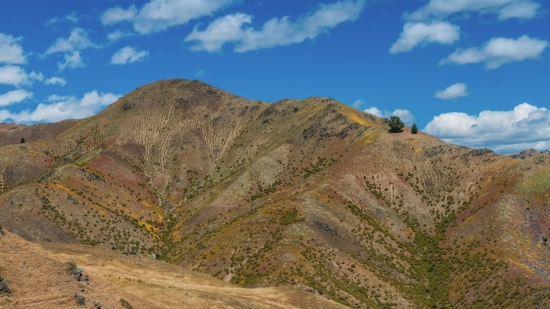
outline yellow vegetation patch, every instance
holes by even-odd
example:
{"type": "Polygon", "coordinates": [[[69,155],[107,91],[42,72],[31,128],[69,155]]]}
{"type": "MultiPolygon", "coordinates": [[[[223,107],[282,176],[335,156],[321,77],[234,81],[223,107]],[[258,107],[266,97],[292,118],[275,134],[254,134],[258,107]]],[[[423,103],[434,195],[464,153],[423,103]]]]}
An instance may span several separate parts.
{"type": "Polygon", "coordinates": [[[379,130],[377,129],[368,132],[360,138],[357,142],[358,144],[362,146],[366,146],[372,143],[377,139],[380,134],[379,130]]]}
{"type": "Polygon", "coordinates": [[[298,113],[299,114],[303,114],[307,113],[310,114],[314,114],[318,112],[324,108],[325,106],[326,108],[326,104],[318,103],[320,102],[316,102],[311,104],[305,108],[300,110],[298,113]]]}
{"type": "Polygon", "coordinates": [[[513,264],[521,267],[528,271],[529,273],[534,274],[535,274],[535,270],[530,267],[524,264],[517,261],[511,260],[511,264],[513,264]]]}
{"type": "Polygon", "coordinates": [[[354,111],[349,108],[345,107],[341,107],[341,112],[347,117],[355,122],[356,122],[364,126],[373,126],[374,124],[365,120],[357,115],[354,111]]]}

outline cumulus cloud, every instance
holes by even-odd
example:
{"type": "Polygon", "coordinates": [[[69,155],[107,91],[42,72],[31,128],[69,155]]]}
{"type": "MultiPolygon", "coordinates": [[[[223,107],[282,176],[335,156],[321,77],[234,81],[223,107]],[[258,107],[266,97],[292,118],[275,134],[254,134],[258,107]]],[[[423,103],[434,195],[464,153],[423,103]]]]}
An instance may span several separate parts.
{"type": "Polygon", "coordinates": [[[121,38],[128,37],[135,35],[134,33],[127,31],[122,31],[119,30],[112,32],[107,35],[108,39],[112,42],[120,40],[121,38]]]}
{"type": "Polygon", "coordinates": [[[409,14],[405,14],[405,17],[410,20],[424,20],[444,18],[456,13],[465,12],[476,12],[480,14],[496,14],[499,19],[519,18],[526,19],[535,17],[540,6],[539,4],[530,0],[442,0],[430,0],[429,3],[414,12],[409,14]]]}
{"type": "Polygon", "coordinates": [[[26,64],[26,57],[24,54],[22,46],[18,43],[22,40],[22,37],[15,38],[11,35],[3,34],[5,33],[0,33],[0,63],[13,64],[26,64]]]}
{"type": "Polygon", "coordinates": [[[51,85],[60,84],[58,85],[62,86],[66,85],[66,80],[62,78],[58,77],[53,77],[46,79],[44,83],[47,85],[51,85]]]}
{"type": "Polygon", "coordinates": [[[42,73],[37,73],[33,70],[29,75],[25,70],[19,66],[7,65],[0,67],[0,84],[11,85],[17,87],[33,84],[31,83],[37,80],[41,82],[44,78],[42,73]]]}
{"type": "Polygon", "coordinates": [[[357,20],[365,5],[365,0],[344,0],[331,4],[321,4],[316,11],[301,16],[294,22],[287,16],[280,18],[273,18],[264,24],[261,30],[256,30],[251,27],[247,27],[243,29],[243,25],[252,23],[252,16],[241,13],[230,14],[217,19],[201,31],[197,27],[186,37],[185,41],[198,42],[190,48],[191,50],[213,52],[219,51],[225,43],[231,42],[236,44],[234,51],[241,52],[277,46],[282,46],[301,42],[307,39],[312,39],[344,22],[357,20]]]}
{"type": "Polygon", "coordinates": [[[51,20],[46,21],[45,25],[48,26],[59,22],[66,21],[70,21],[74,23],[77,23],[79,20],[79,18],[77,17],[75,12],[72,12],[70,13],[64,17],[56,17],[49,19],[51,20]]]}
{"type": "Polygon", "coordinates": [[[119,6],[108,9],[101,15],[101,20],[104,25],[110,25],[125,21],[132,22],[134,30],[142,35],[165,30],[170,27],[185,24],[191,20],[204,16],[209,16],[233,3],[238,2],[238,0],[151,0],[139,10],[133,5],[125,9],[119,6]]]}
{"type": "Polygon", "coordinates": [[[0,84],[5,84],[9,85],[18,86],[27,82],[28,80],[28,76],[24,69],[18,66],[9,65],[7,66],[0,67],[0,84]]]}
{"type": "Polygon", "coordinates": [[[461,65],[475,63],[484,63],[486,69],[495,69],[507,63],[539,58],[541,54],[548,45],[548,41],[538,39],[523,35],[517,39],[503,38],[501,37],[493,38],[481,48],[476,47],[463,50],[456,50],[456,51],[440,61],[440,65],[448,64],[452,63],[461,65]]]}
{"type": "Polygon", "coordinates": [[[46,55],[50,54],[63,52],[64,61],[57,62],[59,70],[63,70],[67,68],[72,68],[85,67],[85,64],[81,56],[81,51],[88,48],[101,48],[101,45],[93,43],[88,37],[88,33],[86,30],[77,27],[72,30],[70,36],[67,38],[59,38],[54,42],[51,45],[45,52],[46,55]]]}
{"type": "Polygon", "coordinates": [[[527,103],[523,103],[516,106],[513,110],[505,111],[493,111],[489,110],[483,111],[477,115],[470,115],[458,112],[444,113],[435,117],[427,125],[424,131],[451,143],[463,145],[475,148],[488,148],[500,153],[507,153],[514,152],[529,148],[541,149],[547,149],[550,144],[550,112],[547,108],[534,106],[527,103]]]}
{"type": "Polygon", "coordinates": [[[458,98],[467,96],[467,86],[463,83],[456,83],[452,85],[451,85],[445,89],[436,91],[434,97],[437,98],[445,100],[457,99],[458,98]]]}
{"type": "Polygon", "coordinates": [[[121,65],[135,62],[144,60],[149,54],[149,52],[147,51],[138,51],[133,48],[129,46],[126,46],[118,51],[112,56],[110,64],[119,64],[121,65]]]}
{"type": "Polygon", "coordinates": [[[58,62],[58,67],[61,71],[65,69],[66,68],[73,68],[84,67],[86,66],[83,61],[80,55],[80,51],[75,51],[73,52],[64,54],[64,62],[58,62]]]}
{"type": "Polygon", "coordinates": [[[60,96],[49,96],[49,103],[41,103],[33,110],[26,110],[16,113],[12,113],[6,109],[0,110],[0,121],[10,120],[19,123],[54,122],[60,121],[66,119],[79,119],[92,116],[106,106],[116,101],[121,95],[110,93],[103,93],[95,90],[84,94],[83,98],[60,96]]]}
{"type": "Polygon", "coordinates": [[[446,22],[442,22],[424,23],[421,22],[417,23],[405,23],[403,30],[398,39],[390,48],[390,53],[396,53],[409,51],[419,45],[426,45],[432,43],[451,44],[458,40],[460,36],[460,27],[446,22]]]}
{"type": "Polygon", "coordinates": [[[386,110],[381,110],[376,107],[371,107],[366,109],[365,108],[364,112],[369,113],[378,117],[385,118],[389,118],[392,116],[396,116],[400,118],[405,124],[409,126],[413,124],[415,116],[408,110],[402,109],[396,109],[392,112],[390,112],[386,110]]]}
{"type": "Polygon", "coordinates": [[[67,38],[59,38],[47,49],[46,54],[50,54],[60,52],[72,52],[76,50],[81,50],[86,49],[92,47],[97,48],[100,46],[93,43],[88,37],[88,32],[81,28],[77,27],[72,30],[70,36],[67,38]]]}
{"type": "Polygon", "coordinates": [[[0,95],[0,106],[8,106],[17,103],[21,102],[27,99],[32,98],[33,94],[34,93],[30,92],[21,89],[17,89],[0,95]]]}
{"type": "Polygon", "coordinates": [[[41,72],[37,73],[34,71],[32,71],[29,75],[29,79],[33,81],[43,81],[44,79],[44,77],[42,73],[41,72]]]}

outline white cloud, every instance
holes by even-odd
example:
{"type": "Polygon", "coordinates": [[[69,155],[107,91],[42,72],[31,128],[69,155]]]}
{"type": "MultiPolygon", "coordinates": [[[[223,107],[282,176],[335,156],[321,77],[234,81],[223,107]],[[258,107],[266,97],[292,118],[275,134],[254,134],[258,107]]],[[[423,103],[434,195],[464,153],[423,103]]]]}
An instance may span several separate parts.
{"type": "Polygon", "coordinates": [[[79,119],[92,116],[106,106],[116,101],[121,95],[110,93],[103,93],[95,90],[85,94],[81,99],[74,97],[50,96],[49,99],[52,99],[49,104],[41,103],[33,111],[27,110],[17,113],[12,113],[5,109],[0,111],[0,121],[11,120],[18,123],[54,122],[69,119],[79,119]]]}
{"type": "Polygon", "coordinates": [[[129,37],[135,35],[134,33],[126,31],[122,31],[118,30],[113,32],[112,32],[107,35],[109,41],[113,42],[125,37],[129,37]]]}
{"type": "Polygon", "coordinates": [[[252,22],[252,16],[241,13],[235,13],[237,14],[232,14],[219,18],[210,24],[204,31],[200,31],[195,27],[192,33],[189,34],[185,39],[185,41],[198,41],[200,42],[189,49],[196,51],[205,50],[203,51],[212,52],[219,51],[226,42],[235,42],[243,39],[244,33],[241,27],[243,24],[252,22]]]}
{"type": "Polygon", "coordinates": [[[99,48],[99,45],[94,44],[88,37],[88,32],[81,28],[77,27],[72,30],[70,36],[67,38],[59,38],[50,46],[46,52],[48,54],[59,52],[72,52],[76,50],[81,50],[92,47],[99,48]]]}
{"type": "Polygon", "coordinates": [[[517,39],[503,38],[493,38],[481,48],[476,47],[463,50],[457,50],[446,58],[442,59],[439,64],[442,65],[452,63],[463,65],[473,63],[484,63],[486,69],[495,69],[507,63],[539,58],[544,49],[549,45],[548,41],[538,39],[523,35],[517,39]]]}
{"type": "Polygon", "coordinates": [[[52,77],[45,80],[45,82],[46,85],[52,85],[59,84],[61,86],[65,86],[66,84],[66,80],[62,78],[58,77],[52,77]]]}
{"type": "Polygon", "coordinates": [[[185,24],[191,20],[204,16],[209,16],[221,9],[239,0],[152,0],[147,3],[139,10],[133,5],[126,9],[122,8],[118,6],[107,10],[101,15],[101,20],[104,25],[109,25],[125,21],[132,22],[134,30],[141,34],[147,34],[162,31],[170,27],[185,24]]]}
{"type": "Polygon", "coordinates": [[[487,148],[501,153],[514,152],[529,148],[542,149],[547,149],[550,144],[550,111],[546,108],[539,108],[524,102],[516,106],[512,111],[493,111],[489,110],[483,111],[477,115],[469,115],[465,113],[455,112],[441,114],[428,123],[424,131],[448,142],[476,148],[487,148]]]}
{"type": "Polygon", "coordinates": [[[64,58],[66,60],[63,62],[58,62],[58,67],[61,71],[68,67],[68,68],[72,68],[85,67],[85,65],[80,55],[80,51],[75,51],[73,52],[64,54],[64,58]]]}
{"type": "Polygon", "coordinates": [[[26,56],[24,55],[22,46],[18,43],[22,40],[22,37],[15,38],[11,35],[3,34],[5,33],[0,33],[0,63],[13,64],[26,64],[26,56]]]}
{"type": "Polygon", "coordinates": [[[403,30],[398,39],[390,48],[390,53],[396,53],[409,51],[418,45],[426,45],[430,43],[451,44],[458,40],[460,36],[460,27],[446,22],[436,22],[432,23],[405,23],[403,30]]]}
{"type": "Polygon", "coordinates": [[[408,110],[402,109],[396,109],[392,112],[387,111],[385,110],[381,111],[381,110],[375,107],[371,107],[366,109],[365,108],[364,112],[369,113],[378,117],[385,118],[389,118],[392,116],[396,116],[400,118],[405,124],[409,126],[413,124],[415,116],[408,110]]]}
{"type": "Polygon", "coordinates": [[[197,76],[201,76],[207,73],[205,70],[200,70],[196,72],[195,75],[195,76],[199,77],[197,76]]]}
{"type": "Polygon", "coordinates": [[[467,86],[463,83],[456,83],[454,84],[449,86],[445,89],[436,91],[434,97],[437,98],[445,100],[457,99],[458,98],[467,96],[467,86]]]}
{"type": "Polygon", "coordinates": [[[18,86],[27,82],[28,80],[28,76],[24,69],[18,66],[7,65],[7,66],[0,67],[0,84],[5,84],[9,85],[18,86]]]}
{"type": "Polygon", "coordinates": [[[47,26],[60,22],[67,20],[73,22],[73,23],[77,23],[79,20],[79,18],[77,17],[75,12],[72,12],[70,13],[64,17],[61,18],[57,17],[51,18],[50,20],[46,21],[45,25],[47,26]]]}
{"type": "Polygon", "coordinates": [[[18,66],[9,65],[0,67],[0,84],[12,85],[17,87],[31,84],[34,80],[42,81],[44,77],[43,77],[42,73],[37,73],[33,71],[29,74],[22,68],[18,66]]]}
{"type": "Polygon", "coordinates": [[[444,0],[431,0],[430,2],[418,10],[410,14],[406,14],[405,17],[410,20],[424,20],[444,18],[452,14],[463,12],[476,12],[480,14],[496,14],[499,19],[518,18],[522,18],[527,19],[532,18],[536,15],[540,5],[530,0],[444,0]]]}
{"type": "Polygon", "coordinates": [[[375,107],[372,107],[365,109],[364,112],[369,113],[378,117],[387,118],[388,114],[390,117],[391,115],[392,114],[386,111],[384,113],[377,108],[375,107]]]}
{"type": "Polygon", "coordinates": [[[21,102],[29,98],[32,98],[33,94],[34,93],[30,92],[20,89],[17,89],[0,95],[0,106],[6,106],[21,102]]]}
{"type": "Polygon", "coordinates": [[[136,16],[138,11],[135,6],[136,5],[131,5],[128,9],[124,9],[119,6],[114,7],[107,10],[102,14],[100,18],[103,25],[109,25],[117,23],[123,21],[127,21],[131,20],[136,16]]]}
{"type": "Polygon", "coordinates": [[[518,18],[522,18],[526,19],[533,18],[537,13],[537,11],[540,6],[540,4],[529,1],[515,1],[501,8],[498,13],[499,19],[518,18]]]}
{"type": "Polygon", "coordinates": [[[191,46],[191,50],[213,52],[219,51],[225,43],[232,42],[236,44],[234,52],[244,52],[258,49],[299,43],[307,39],[312,39],[344,22],[357,20],[365,5],[365,0],[344,0],[331,4],[321,4],[317,10],[308,14],[301,16],[294,22],[290,21],[288,16],[271,19],[264,24],[261,30],[256,30],[251,27],[243,29],[243,25],[251,23],[253,16],[241,13],[230,14],[217,19],[200,32],[197,27],[186,37],[185,41],[198,41],[195,45],[191,46]]]}
{"type": "Polygon", "coordinates": [[[75,12],[72,12],[68,14],[65,18],[65,19],[74,22],[72,23],[76,23],[80,20],[79,19],[76,15],[75,12]]]}
{"type": "Polygon", "coordinates": [[[356,100],[355,100],[352,105],[352,107],[356,108],[357,109],[358,109],[363,105],[364,101],[360,99],[356,100]]]}
{"type": "Polygon", "coordinates": [[[413,124],[415,116],[408,110],[402,109],[395,109],[391,114],[391,116],[396,116],[400,118],[406,125],[410,126],[413,124]]]}
{"type": "Polygon", "coordinates": [[[58,101],[67,100],[72,97],[68,96],[61,96],[54,94],[53,95],[49,95],[47,99],[48,102],[54,102],[58,101]]]}
{"type": "Polygon", "coordinates": [[[133,48],[129,46],[126,46],[118,51],[113,55],[110,63],[113,64],[119,64],[121,65],[135,62],[144,60],[149,54],[149,52],[147,51],[138,51],[133,48]]]}
{"type": "Polygon", "coordinates": [[[33,71],[29,74],[29,78],[34,81],[34,80],[43,81],[44,79],[44,77],[42,73],[41,72],[37,73],[34,71],[33,71]]]}

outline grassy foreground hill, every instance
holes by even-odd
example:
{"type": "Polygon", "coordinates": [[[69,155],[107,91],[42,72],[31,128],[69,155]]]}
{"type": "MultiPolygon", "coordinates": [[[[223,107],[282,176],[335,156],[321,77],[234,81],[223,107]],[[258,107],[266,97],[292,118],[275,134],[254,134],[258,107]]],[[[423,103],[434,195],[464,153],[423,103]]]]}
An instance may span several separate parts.
{"type": "Polygon", "coordinates": [[[197,81],[168,80],[146,85],[126,95],[94,117],[48,125],[14,126],[0,130],[0,226],[29,241],[65,243],[68,248],[77,248],[77,243],[91,245],[87,250],[106,250],[144,256],[154,254],[182,269],[203,273],[230,284],[257,289],[303,287],[333,304],[357,308],[550,308],[550,153],[541,153],[522,160],[446,143],[424,133],[388,133],[387,121],[351,108],[326,97],[270,103],[247,100],[197,81]]]}

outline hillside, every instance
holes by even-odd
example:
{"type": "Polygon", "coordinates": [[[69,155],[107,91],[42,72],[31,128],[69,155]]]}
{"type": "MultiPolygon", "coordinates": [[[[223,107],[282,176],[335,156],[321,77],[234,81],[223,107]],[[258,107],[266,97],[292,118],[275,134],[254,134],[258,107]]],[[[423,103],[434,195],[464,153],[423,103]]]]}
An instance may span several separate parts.
{"type": "MultiPolygon", "coordinates": [[[[211,275],[217,282],[251,288],[305,287],[331,299],[328,303],[357,308],[550,308],[550,251],[547,238],[550,233],[550,153],[541,153],[523,160],[446,143],[424,133],[412,135],[409,128],[398,134],[388,133],[387,121],[351,108],[326,97],[268,103],[244,99],[198,81],[168,80],[143,86],[126,95],[94,117],[76,121],[0,130],[0,191],[0,226],[28,241],[62,243],[72,248],[85,243],[89,252],[105,250],[145,256],[153,254],[181,269],[211,275]]],[[[110,282],[126,293],[124,283],[110,282]]]]}
{"type": "Polygon", "coordinates": [[[327,308],[337,309],[345,307],[313,293],[304,287],[290,287],[247,289],[236,287],[202,274],[188,271],[180,267],[134,255],[125,255],[119,252],[99,247],[57,243],[44,243],[32,244],[12,234],[8,233],[0,239],[0,254],[3,277],[10,278],[8,283],[9,293],[0,293],[0,308],[97,308],[96,303],[102,308],[234,308],[327,308]],[[70,272],[69,262],[82,268],[82,276],[80,281],[70,272]]]}

